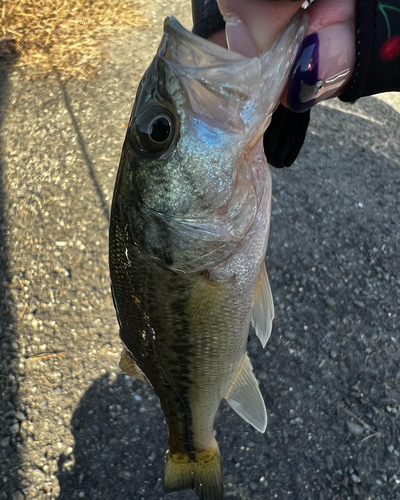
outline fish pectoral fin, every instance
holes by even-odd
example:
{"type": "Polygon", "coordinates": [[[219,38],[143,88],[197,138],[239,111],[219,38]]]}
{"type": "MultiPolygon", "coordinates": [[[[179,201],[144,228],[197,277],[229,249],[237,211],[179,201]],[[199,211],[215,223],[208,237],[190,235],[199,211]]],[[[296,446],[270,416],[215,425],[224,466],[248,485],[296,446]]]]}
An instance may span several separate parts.
{"type": "Polygon", "coordinates": [[[265,264],[263,263],[256,281],[256,283],[251,316],[251,322],[264,349],[270,336],[272,328],[272,323],[274,316],[274,308],[273,299],[265,264]]]}
{"type": "Polygon", "coordinates": [[[194,451],[190,454],[181,453],[168,450],[166,456],[165,467],[164,488],[166,494],[187,489],[193,489],[201,500],[223,500],[223,487],[219,448],[214,438],[209,448],[201,451],[194,451]]]}
{"type": "Polygon", "coordinates": [[[264,401],[259,388],[258,383],[254,375],[252,366],[247,354],[245,354],[243,361],[235,378],[225,398],[227,402],[235,412],[259,431],[264,434],[267,426],[267,413],[264,401]]]}
{"type": "Polygon", "coordinates": [[[120,360],[119,365],[120,368],[124,373],[137,379],[149,383],[142,371],[137,365],[133,359],[128,353],[126,349],[123,349],[120,360]]]}

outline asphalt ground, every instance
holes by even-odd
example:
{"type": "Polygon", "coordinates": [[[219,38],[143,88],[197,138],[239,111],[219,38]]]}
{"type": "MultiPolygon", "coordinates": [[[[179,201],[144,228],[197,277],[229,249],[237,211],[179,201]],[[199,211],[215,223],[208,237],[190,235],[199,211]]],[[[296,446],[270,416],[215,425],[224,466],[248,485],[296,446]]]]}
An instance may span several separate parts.
{"type": "MultiPolygon", "coordinates": [[[[162,482],[166,429],[158,401],[149,386],[121,374],[117,366],[120,352],[117,323],[110,296],[107,249],[108,215],[119,156],[138,81],[155,52],[164,16],[172,13],[190,27],[189,3],[183,0],[146,6],[151,27],[135,31],[126,41],[110,42],[109,59],[96,79],[83,82],[31,81],[14,72],[2,72],[0,82],[0,392],[0,500],[41,499],[163,500],[162,482]]],[[[223,403],[215,424],[222,455],[226,498],[246,499],[340,500],[355,499],[400,500],[399,302],[400,298],[399,231],[400,201],[400,97],[394,95],[364,99],[351,106],[333,100],[314,109],[306,143],[293,168],[274,172],[273,215],[267,265],[277,311],[272,336],[265,352],[254,337],[248,349],[268,407],[269,425],[264,436],[256,432],[223,403]]],[[[170,497],[185,500],[196,498],[190,491],[170,497]]]]}

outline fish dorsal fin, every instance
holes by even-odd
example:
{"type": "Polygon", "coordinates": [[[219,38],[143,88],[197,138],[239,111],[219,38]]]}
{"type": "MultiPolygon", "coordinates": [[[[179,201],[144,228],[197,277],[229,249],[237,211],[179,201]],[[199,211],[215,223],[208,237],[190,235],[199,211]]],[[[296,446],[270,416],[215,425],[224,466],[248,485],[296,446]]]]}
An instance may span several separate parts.
{"type": "Polygon", "coordinates": [[[265,404],[259,389],[257,381],[252,370],[252,366],[247,354],[245,354],[243,361],[233,382],[225,398],[228,403],[235,412],[259,431],[264,433],[267,425],[267,414],[265,404]]]}
{"type": "Polygon", "coordinates": [[[262,345],[264,347],[269,339],[272,328],[272,323],[274,316],[274,307],[272,295],[268,277],[266,270],[265,263],[263,263],[256,281],[251,318],[251,322],[262,345]]]}
{"type": "Polygon", "coordinates": [[[131,357],[126,349],[123,349],[120,360],[119,365],[120,368],[124,373],[137,379],[149,383],[142,371],[137,365],[132,357],[131,357]]]}

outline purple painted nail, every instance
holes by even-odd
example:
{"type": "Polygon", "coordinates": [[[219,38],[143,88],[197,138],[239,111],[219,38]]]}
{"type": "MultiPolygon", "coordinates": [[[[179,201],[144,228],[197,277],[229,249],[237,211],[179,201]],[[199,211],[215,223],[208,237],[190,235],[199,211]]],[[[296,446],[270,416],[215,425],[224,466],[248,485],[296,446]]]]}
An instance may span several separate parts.
{"type": "Polygon", "coordinates": [[[354,35],[351,26],[347,24],[335,24],[310,35],[305,38],[289,77],[288,88],[288,105],[293,112],[305,112],[320,101],[339,94],[350,79],[354,67],[355,53],[354,35]]]}
{"type": "Polygon", "coordinates": [[[319,79],[319,38],[317,33],[313,33],[304,39],[302,46],[291,71],[288,88],[288,105],[291,110],[295,112],[302,112],[311,108],[316,102],[316,96],[323,83],[319,79]]]}

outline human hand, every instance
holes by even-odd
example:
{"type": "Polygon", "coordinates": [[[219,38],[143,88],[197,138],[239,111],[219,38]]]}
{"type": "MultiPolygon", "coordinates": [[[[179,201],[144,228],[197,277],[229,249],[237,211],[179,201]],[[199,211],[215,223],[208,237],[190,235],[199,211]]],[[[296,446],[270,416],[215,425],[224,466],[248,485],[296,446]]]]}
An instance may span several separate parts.
{"type": "MultiPolygon", "coordinates": [[[[352,76],[355,62],[355,32],[354,28],[355,0],[316,0],[307,10],[310,25],[293,67],[288,84],[281,98],[281,102],[295,112],[301,112],[309,109],[318,102],[341,94],[352,76]]],[[[249,57],[254,57],[265,51],[271,42],[284,26],[302,6],[303,1],[293,1],[237,0],[218,0],[219,9],[224,16],[226,23],[225,32],[217,32],[210,36],[211,40],[222,45],[228,44],[229,48],[249,57]]]]}

